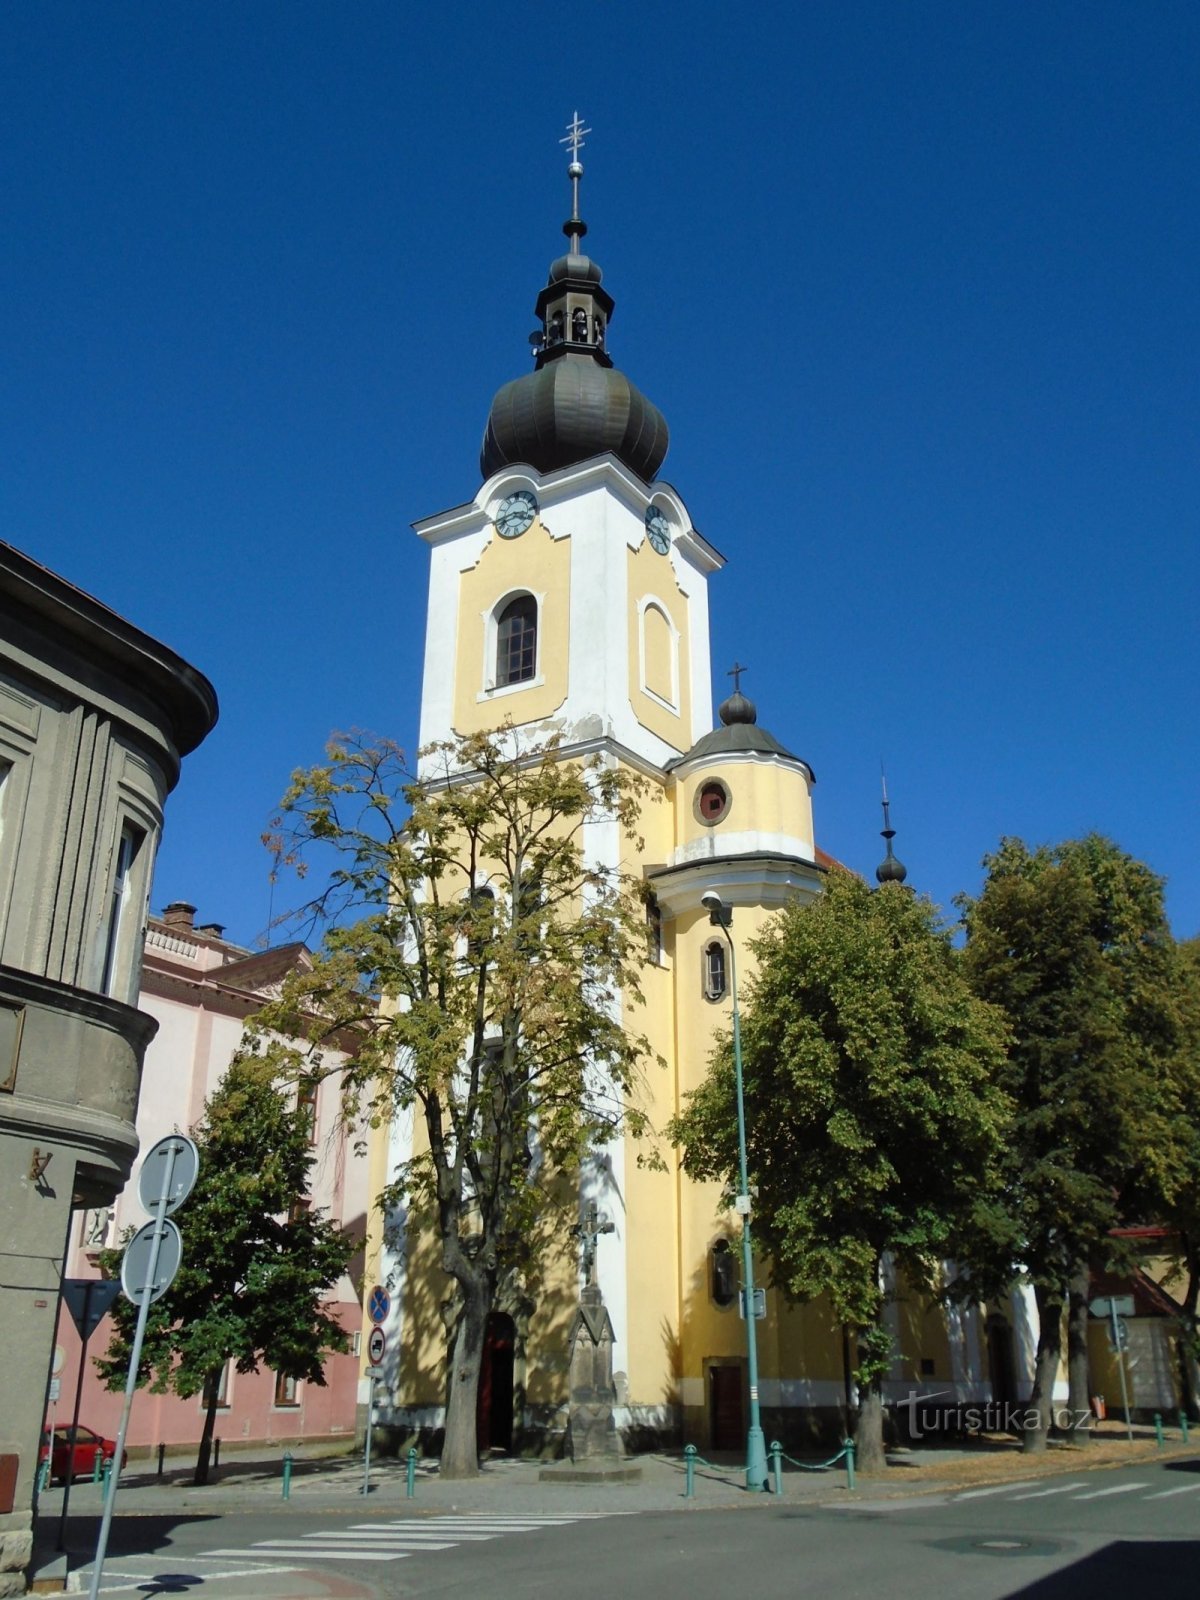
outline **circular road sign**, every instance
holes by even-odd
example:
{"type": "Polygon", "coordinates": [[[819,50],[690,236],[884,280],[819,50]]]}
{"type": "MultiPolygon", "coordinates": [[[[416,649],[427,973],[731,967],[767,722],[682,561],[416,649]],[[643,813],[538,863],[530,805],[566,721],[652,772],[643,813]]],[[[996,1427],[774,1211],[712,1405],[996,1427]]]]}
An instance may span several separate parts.
{"type": "Polygon", "coordinates": [[[386,1321],[390,1308],[390,1297],[386,1289],[378,1285],[372,1289],[368,1302],[369,1315],[373,1323],[380,1323],[386,1321]]]}
{"type": "Polygon", "coordinates": [[[156,1229],[161,1225],[156,1222],[147,1223],[135,1234],[126,1247],[121,1261],[121,1285],[126,1298],[139,1307],[148,1294],[149,1302],[154,1303],[166,1292],[178,1271],[182,1254],[182,1242],[179,1230],[173,1221],[165,1218],[161,1224],[163,1231],[153,1283],[147,1284],[156,1229]]]}
{"type": "Polygon", "coordinates": [[[378,1325],[373,1327],[369,1336],[367,1349],[369,1362],[373,1366],[378,1366],[382,1363],[386,1347],[386,1335],[384,1329],[378,1325]]]}
{"type": "Polygon", "coordinates": [[[199,1163],[199,1154],[193,1141],[184,1134],[172,1134],[158,1141],[147,1153],[143,1160],[138,1187],[139,1198],[143,1207],[153,1215],[157,1214],[166,1184],[165,1214],[170,1215],[189,1196],[196,1179],[199,1163]]]}

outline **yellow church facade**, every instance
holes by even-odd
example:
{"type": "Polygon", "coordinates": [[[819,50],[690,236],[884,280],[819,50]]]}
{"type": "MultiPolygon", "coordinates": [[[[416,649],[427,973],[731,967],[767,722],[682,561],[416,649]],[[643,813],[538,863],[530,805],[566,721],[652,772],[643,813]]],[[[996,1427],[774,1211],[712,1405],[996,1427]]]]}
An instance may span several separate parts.
{"type": "MultiPolygon", "coordinates": [[[[614,826],[590,830],[595,862],[634,874],[650,891],[643,999],[632,1022],[666,1065],[646,1067],[645,1097],[652,1124],[660,1130],[704,1077],[715,1036],[731,1027],[732,977],[723,932],[713,925],[701,897],[715,892],[731,910],[739,981],[753,971],[748,942],[784,902],[817,896],[831,863],[815,843],[812,770],[759,724],[754,706],[736,687],[713,718],[708,589],[725,560],[694,525],[683,497],[661,476],[668,431],[659,411],[613,365],[607,339],[614,304],[583,244],[576,160],[567,253],[554,262],[535,306],[541,329],[534,370],[502,388],[493,401],[481,454],[482,483],[469,501],[414,525],[430,553],[420,744],[511,724],[531,738],[559,737],[564,758],[596,758],[642,774],[654,796],[643,808],[636,850],[614,826]]],[[[596,1274],[614,1330],[617,1421],[628,1445],[694,1442],[703,1449],[739,1449],[745,1440],[748,1392],[735,1222],[717,1187],[688,1180],[662,1141],[665,1171],[639,1160],[645,1142],[622,1136],[594,1154],[569,1201],[580,1218],[591,1202],[613,1226],[597,1240],[596,1274]]],[[[363,1374],[360,1397],[395,1436],[435,1437],[445,1413],[448,1339],[443,1309],[451,1294],[429,1226],[400,1210],[372,1222],[367,1274],[389,1291],[383,1362],[363,1374]]],[[[550,1446],[566,1427],[569,1330],[580,1283],[574,1249],[566,1243],[534,1284],[514,1284],[490,1327],[478,1412],[482,1447],[550,1446]]],[[[844,1338],[823,1302],[797,1308],[768,1286],[765,1319],[758,1324],[759,1386],[766,1435],[792,1441],[843,1428],[852,1393],[844,1338]]],[[[937,1388],[962,1400],[986,1398],[987,1333],[974,1311],[952,1320],[897,1295],[895,1393],[937,1388]]],[[[371,1181],[379,1193],[422,1134],[409,1115],[375,1134],[371,1181]]]]}

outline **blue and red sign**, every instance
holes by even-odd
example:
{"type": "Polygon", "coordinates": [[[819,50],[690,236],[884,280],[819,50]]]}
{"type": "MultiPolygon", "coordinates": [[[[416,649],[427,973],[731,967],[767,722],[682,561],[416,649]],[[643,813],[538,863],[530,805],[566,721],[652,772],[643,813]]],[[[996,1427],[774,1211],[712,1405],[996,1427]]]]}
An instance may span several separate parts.
{"type": "Polygon", "coordinates": [[[372,1290],[368,1300],[368,1314],[372,1323],[379,1324],[386,1320],[390,1309],[390,1296],[383,1287],[377,1285],[372,1290]]]}

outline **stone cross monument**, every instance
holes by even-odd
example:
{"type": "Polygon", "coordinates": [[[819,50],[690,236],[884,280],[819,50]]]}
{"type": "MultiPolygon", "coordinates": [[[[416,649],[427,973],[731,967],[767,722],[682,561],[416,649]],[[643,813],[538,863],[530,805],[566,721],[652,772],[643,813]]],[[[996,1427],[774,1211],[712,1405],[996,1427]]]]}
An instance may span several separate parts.
{"type": "Polygon", "coordinates": [[[599,1236],[615,1231],[612,1221],[601,1217],[595,1202],[591,1202],[573,1232],[579,1241],[584,1283],[570,1334],[568,1460],[543,1470],[540,1476],[550,1481],[630,1481],[641,1477],[641,1468],[624,1462],[621,1439],[613,1418],[616,1393],[613,1377],[614,1331],[596,1277],[596,1247],[599,1236]]]}

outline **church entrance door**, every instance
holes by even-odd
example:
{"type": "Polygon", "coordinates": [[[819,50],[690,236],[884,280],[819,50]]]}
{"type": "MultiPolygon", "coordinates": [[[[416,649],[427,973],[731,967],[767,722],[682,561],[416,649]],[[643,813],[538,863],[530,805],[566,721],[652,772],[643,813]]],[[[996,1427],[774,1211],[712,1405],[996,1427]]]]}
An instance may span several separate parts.
{"type": "Polygon", "coordinates": [[[738,1365],[714,1365],[709,1368],[709,1412],[711,1449],[729,1451],[741,1450],[745,1442],[745,1425],[743,1417],[743,1368],[738,1365]]]}
{"type": "Polygon", "coordinates": [[[988,1319],[986,1327],[989,1375],[993,1400],[998,1407],[1005,1408],[1013,1404],[1016,1399],[1013,1356],[1013,1330],[1003,1315],[993,1314],[988,1319]]]}
{"type": "Polygon", "coordinates": [[[491,1313],[487,1322],[477,1398],[477,1446],[480,1454],[492,1449],[511,1451],[513,1434],[513,1391],[515,1327],[512,1317],[502,1313],[491,1313]]]}

